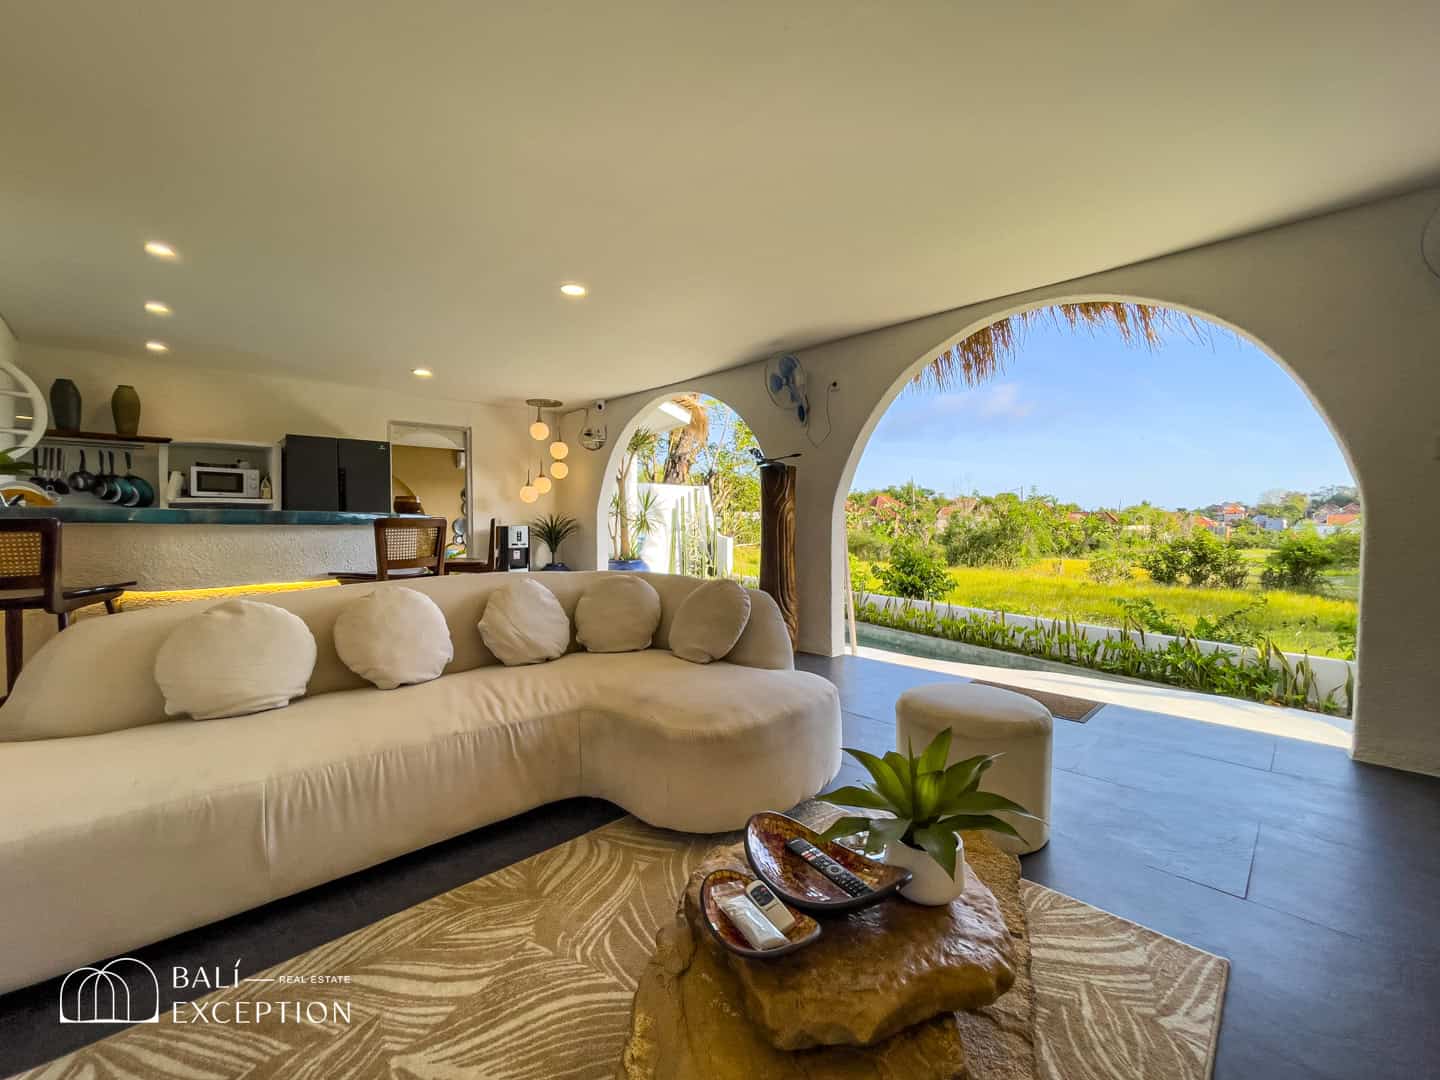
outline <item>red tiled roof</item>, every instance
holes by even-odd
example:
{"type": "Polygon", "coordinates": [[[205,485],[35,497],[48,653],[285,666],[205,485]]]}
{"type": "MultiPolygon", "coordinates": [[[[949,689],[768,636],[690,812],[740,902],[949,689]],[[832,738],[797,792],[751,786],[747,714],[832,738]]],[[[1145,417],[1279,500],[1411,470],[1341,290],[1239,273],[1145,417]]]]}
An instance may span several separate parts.
{"type": "Polygon", "coordinates": [[[1357,513],[1331,513],[1326,516],[1325,524],[1335,526],[1341,526],[1349,524],[1359,519],[1360,515],[1357,513]]]}

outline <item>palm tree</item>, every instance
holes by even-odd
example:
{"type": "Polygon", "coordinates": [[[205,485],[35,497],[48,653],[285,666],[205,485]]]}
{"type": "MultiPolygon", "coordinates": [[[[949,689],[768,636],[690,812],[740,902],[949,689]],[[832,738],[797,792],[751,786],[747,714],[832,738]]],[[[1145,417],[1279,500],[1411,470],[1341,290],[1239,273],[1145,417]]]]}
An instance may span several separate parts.
{"type": "Polygon", "coordinates": [[[1115,327],[1125,343],[1153,349],[1163,344],[1162,331],[1173,330],[1203,341],[1208,337],[1206,327],[1189,314],[1170,308],[1119,301],[1092,301],[1037,308],[1016,313],[980,329],[938,355],[912,379],[909,389],[944,391],[961,386],[976,386],[1003,370],[1014,354],[1024,329],[1029,324],[1047,318],[1075,329],[1082,327],[1092,330],[1106,326],[1115,327]]]}
{"type": "Polygon", "coordinates": [[[709,436],[709,420],[706,408],[698,395],[685,395],[674,399],[674,403],[688,410],[690,418],[685,427],[671,430],[668,442],[668,451],[663,474],[663,482],[669,484],[689,484],[690,472],[707,443],[709,436]]]}
{"type": "Polygon", "coordinates": [[[640,428],[633,433],[622,456],[616,479],[617,488],[615,498],[612,502],[612,544],[618,557],[625,558],[633,557],[623,553],[633,553],[631,529],[636,522],[628,507],[628,491],[630,475],[636,460],[647,461],[654,453],[658,445],[658,434],[649,428],[640,428]]]}

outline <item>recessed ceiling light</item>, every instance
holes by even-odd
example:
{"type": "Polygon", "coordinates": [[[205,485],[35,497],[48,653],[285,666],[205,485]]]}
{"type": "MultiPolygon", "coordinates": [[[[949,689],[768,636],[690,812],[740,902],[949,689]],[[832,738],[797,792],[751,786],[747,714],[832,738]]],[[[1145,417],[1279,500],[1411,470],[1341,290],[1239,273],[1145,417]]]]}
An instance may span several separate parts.
{"type": "Polygon", "coordinates": [[[560,290],[564,295],[577,298],[586,296],[588,291],[584,284],[572,283],[561,284],[560,290]]]}
{"type": "Polygon", "coordinates": [[[433,376],[433,371],[430,369],[422,367],[418,367],[411,370],[412,375],[422,378],[428,378],[433,376]]]}
{"type": "Polygon", "coordinates": [[[145,311],[151,314],[159,316],[168,316],[172,314],[172,309],[166,304],[162,302],[153,300],[145,302],[144,307],[145,311]]]}
{"type": "Polygon", "coordinates": [[[165,343],[160,341],[153,340],[145,342],[145,348],[154,353],[165,353],[169,351],[169,346],[165,343]]]}
{"type": "Polygon", "coordinates": [[[158,241],[150,241],[145,243],[144,250],[154,257],[167,260],[174,260],[178,258],[178,253],[168,244],[158,241]]]}

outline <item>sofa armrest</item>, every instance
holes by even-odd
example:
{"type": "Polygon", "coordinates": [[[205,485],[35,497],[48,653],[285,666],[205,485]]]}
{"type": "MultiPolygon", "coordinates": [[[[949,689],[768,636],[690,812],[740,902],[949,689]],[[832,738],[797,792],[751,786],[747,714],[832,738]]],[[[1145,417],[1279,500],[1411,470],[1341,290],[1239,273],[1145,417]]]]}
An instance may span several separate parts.
{"type": "Polygon", "coordinates": [[[777,604],[769,594],[757,589],[749,589],[752,607],[749,620],[734,648],[724,659],[730,663],[756,668],[774,670],[794,670],[794,654],[788,630],[777,604]]]}

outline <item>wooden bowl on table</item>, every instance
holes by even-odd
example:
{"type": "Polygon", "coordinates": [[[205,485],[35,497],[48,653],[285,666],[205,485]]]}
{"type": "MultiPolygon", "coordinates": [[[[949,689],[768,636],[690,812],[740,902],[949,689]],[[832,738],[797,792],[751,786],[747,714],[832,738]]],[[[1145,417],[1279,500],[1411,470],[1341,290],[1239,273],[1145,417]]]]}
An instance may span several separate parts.
{"type": "Polygon", "coordinates": [[[750,818],[745,831],[745,848],[747,859],[756,873],[784,903],[816,914],[837,913],[866,907],[892,895],[911,881],[913,875],[909,870],[876,861],[831,841],[822,839],[819,833],[800,822],[785,815],[773,812],[760,812],[750,818]],[[785,847],[788,842],[797,837],[808,841],[864,882],[872,891],[853,897],[785,847]]]}
{"type": "Polygon", "coordinates": [[[756,959],[768,959],[788,954],[810,944],[821,935],[821,926],[805,912],[789,909],[795,921],[785,933],[788,944],[771,949],[754,949],[719,907],[712,890],[718,885],[733,883],[743,889],[756,879],[751,875],[732,869],[718,869],[706,875],[700,886],[700,907],[709,930],[725,949],[740,956],[756,959]]]}

